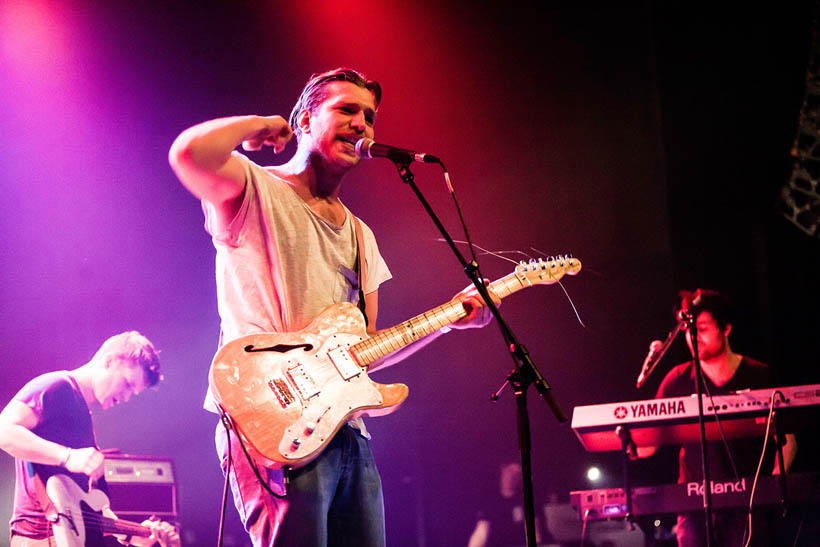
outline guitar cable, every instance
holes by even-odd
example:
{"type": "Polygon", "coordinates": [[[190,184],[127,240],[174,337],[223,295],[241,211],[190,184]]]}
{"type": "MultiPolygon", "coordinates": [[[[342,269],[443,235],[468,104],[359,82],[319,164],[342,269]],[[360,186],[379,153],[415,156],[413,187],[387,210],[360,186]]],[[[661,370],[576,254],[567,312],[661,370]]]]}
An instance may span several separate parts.
{"type": "Polygon", "coordinates": [[[229,419],[220,406],[216,405],[220,413],[220,420],[222,424],[226,429],[228,454],[227,471],[225,474],[225,478],[219,524],[218,529],[218,540],[217,547],[222,547],[226,509],[228,488],[229,484],[230,469],[232,464],[232,458],[230,438],[230,429],[231,427],[229,419]]]}
{"type": "MultiPolygon", "coordinates": [[[[216,405],[220,415],[220,420],[226,431],[226,436],[228,455],[223,492],[222,508],[220,518],[218,541],[218,547],[222,546],[224,523],[227,501],[227,495],[231,468],[234,467],[234,472],[236,472],[233,463],[231,445],[231,430],[234,429],[232,422],[229,416],[220,405],[216,405]]],[[[283,470],[285,482],[285,495],[275,493],[263,478],[239,435],[233,434],[242,449],[250,467],[251,467],[259,482],[270,495],[278,499],[286,499],[287,491],[287,486],[289,482],[288,469],[287,465],[283,470]]],[[[237,487],[239,487],[238,480],[237,487]]]]}
{"type": "Polygon", "coordinates": [[[752,515],[754,503],[754,498],[757,484],[766,451],[769,435],[770,427],[772,423],[775,396],[779,394],[782,400],[783,396],[780,392],[776,390],[772,392],[769,404],[769,411],[766,423],[763,446],[754,478],[752,484],[749,502],[746,527],[744,533],[743,543],[744,547],[748,547],[751,541],[752,533],[752,515]]]}

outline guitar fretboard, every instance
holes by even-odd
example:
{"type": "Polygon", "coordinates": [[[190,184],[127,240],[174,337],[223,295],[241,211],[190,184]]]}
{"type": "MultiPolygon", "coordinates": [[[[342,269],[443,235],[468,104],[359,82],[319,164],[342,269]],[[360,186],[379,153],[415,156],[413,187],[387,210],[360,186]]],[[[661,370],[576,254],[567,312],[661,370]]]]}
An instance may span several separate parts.
{"type": "Polygon", "coordinates": [[[84,513],[84,521],[88,522],[92,520],[96,519],[101,531],[107,534],[122,534],[141,537],[149,537],[151,534],[151,530],[145,526],[134,522],[127,521],[100,516],[96,513],[84,513]]]}
{"type": "MultiPolygon", "coordinates": [[[[416,316],[400,324],[385,330],[352,346],[349,350],[361,365],[366,366],[383,357],[427,336],[435,331],[458,321],[468,315],[459,299],[451,301],[431,310],[416,316]]],[[[540,261],[519,267],[513,272],[488,285],[488,289],[501,299],[534,284],[547,284],[557,282],[566,270],[563,260],[570,262],[574,259],[562,259],[562,266],[557,266],[555,261],[540,261]],[[532,279],[535,272],[535,281],[532,279]]]]}

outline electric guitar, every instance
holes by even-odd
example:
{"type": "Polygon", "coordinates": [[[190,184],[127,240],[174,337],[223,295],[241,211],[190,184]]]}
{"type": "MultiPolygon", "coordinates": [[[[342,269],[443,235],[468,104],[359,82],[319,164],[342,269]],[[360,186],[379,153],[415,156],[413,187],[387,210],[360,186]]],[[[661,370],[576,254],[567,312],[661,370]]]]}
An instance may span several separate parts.
{"type": "Polygon", "coordinates": [[[46,512],[46,518],[51,522],[51,537],[41,540],[30,541],[30,545],[65,547],[104,546],[103,534],[120,534],[130,536],[147,537],[151,536],[151,530],[147,527],[137,523],[106,517],[101,512],[103,507],[110,504],[105,492],[95,489],[86,494],[68,475],[59,474],[49,477],[45,487],[46,493],[52,504],[46,512]]]}
{"type": "MultiPolygon", "coordinates": [[[[367,376],[367,366],[381,358],[465,317],[467,313],[458,298],[453,300],[369,338],[360,309],[349,303],[341,303],[328,307],[303,330],[291,333],[260,333],[243,336],[224,345],[216,354],[210,367],[209,384],[216,402],[231,419],[246,445],[260,463],[271,468],[298,468],[313,460],[351,416],[378,416],[392,413],[408,397],[408,387],[403,384],[377,384],[367,376]]],[[[501,299],[531,285],[556,283],[564,274],[575,275],[581,270],[580,260],[564,256],[518,264],[513,272],[489,285],[488,289],[501,299]]]]}

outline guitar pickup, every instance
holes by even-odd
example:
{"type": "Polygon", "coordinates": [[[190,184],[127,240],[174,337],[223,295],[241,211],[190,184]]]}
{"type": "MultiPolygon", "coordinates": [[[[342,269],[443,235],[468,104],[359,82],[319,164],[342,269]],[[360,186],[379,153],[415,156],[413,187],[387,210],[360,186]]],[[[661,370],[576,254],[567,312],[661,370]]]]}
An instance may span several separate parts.
{"type": "Polygon", "coordinates": [[[335,367],[344,380],[349,380],[352,378],[361,374],[361,369],[358,364],[347,349],[343,346],[339,346],[328,351],[328,356],[335,367]]]}
{"type": "Polygon", "coordinates": [[[268,387],[272,390],[283,409],[285,409],[296,400],[287,384],[282,378],[273,378],[268,381],[268,387]]]}
{"type": "Polygon", "coordinates": [[[308,399],[320,393],[320,390],[315,381],[305,368],[304,365],[298,365],[287,370],[289,376],[304,399],[308,399]]]}

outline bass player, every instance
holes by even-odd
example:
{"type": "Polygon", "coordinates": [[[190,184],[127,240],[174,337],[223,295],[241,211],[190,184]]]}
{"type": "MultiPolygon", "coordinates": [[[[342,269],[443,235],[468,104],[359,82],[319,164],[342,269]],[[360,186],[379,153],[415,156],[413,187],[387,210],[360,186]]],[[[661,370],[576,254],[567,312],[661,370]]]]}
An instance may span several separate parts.
{"type": "Polygon", "coordinates": [[[137,526],[117,526],[117,517],[106,504],[82,515],[83,521],[66,522],[69,518],[65,510],[56,515],[52,508],[67,501],[54,499],[52,483],[68,485],[82,495],[106,490],[104,478],[104,456],[97,446],[90,408],[94,403],[105,410],[128,400],[161,380],[158,357],[151,342],[137,331],[131,331],[112,336],[104,342],[89,362],[72,370],[45,373],[29,381],[0,412],[0,448],[15,458],[16,478],[14,508],[10,523],[11,547],[31,547],[44,544],[71,547],[78,545],[103,545],[102,532],[92,539],[90,529],[110,521],[109,530],[141,529],[143,533],[130,536],[126,533],[114,536],[124,545],[150,546],[158,542],[164,547],[177,547],[181,544],[176,530],[168,523],[150,519],[137,526]],[[67,543],[59,541],[61,527],[84,530],[85,539],[67,543]],[[68,483],[58,483],[68,478],[68,483]]]}

